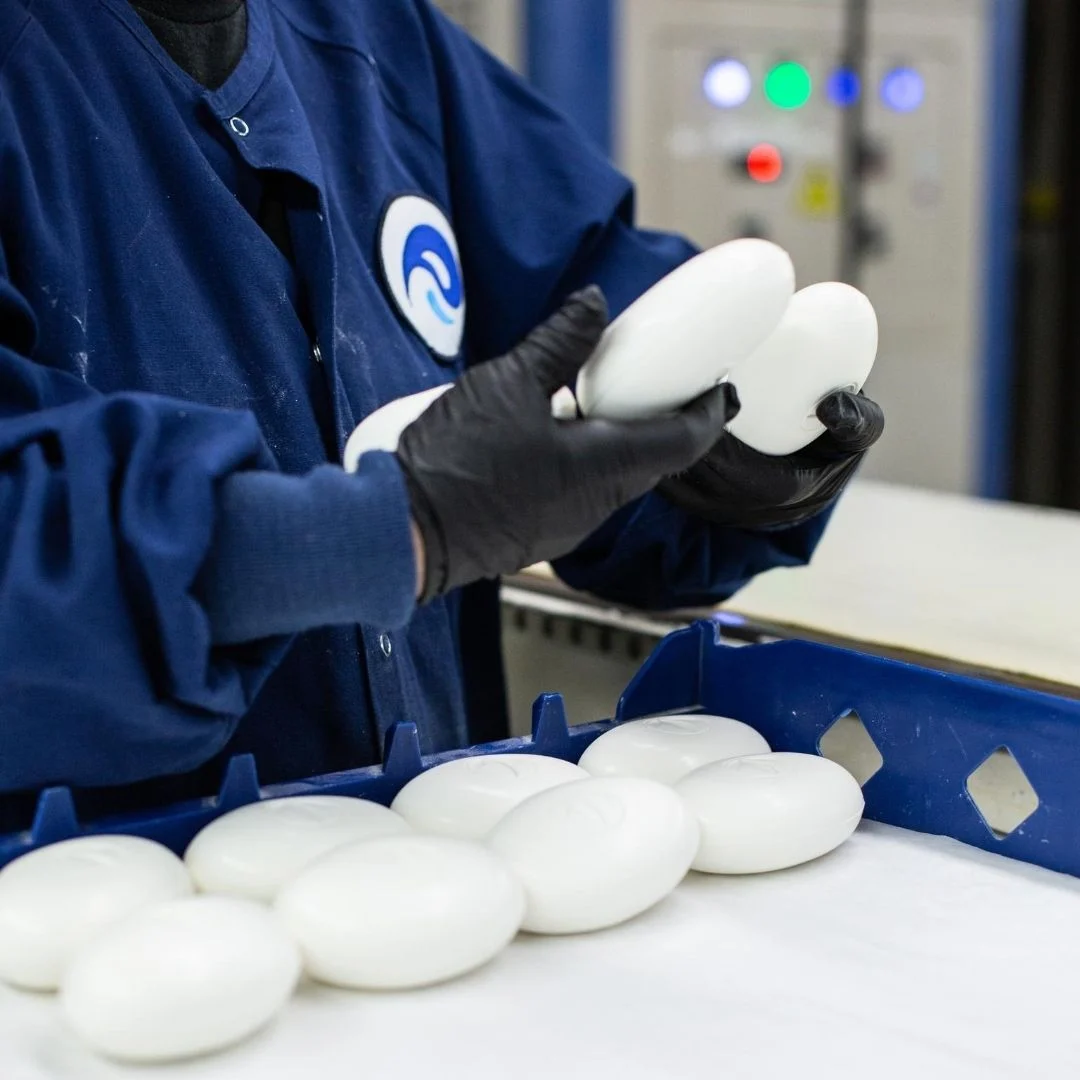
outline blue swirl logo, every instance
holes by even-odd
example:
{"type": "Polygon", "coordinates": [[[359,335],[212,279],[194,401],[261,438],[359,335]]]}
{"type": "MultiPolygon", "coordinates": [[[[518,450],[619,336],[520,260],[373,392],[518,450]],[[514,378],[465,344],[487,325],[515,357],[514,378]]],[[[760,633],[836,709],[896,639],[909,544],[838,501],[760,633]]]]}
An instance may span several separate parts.
{"type": "Polygon", "coordinates": [[[423,196],[408,194],[393,199],[385,212],[380,240],[380,249],[384,276],[390,295],[404,319],[438,357],[448,361],[460,354],[465,321],[465,298],[462,269],[455,234],[445,214],[434,202],[423,196]]]}
{"type": "Polygon", "coordinates": [[[429,287],[425,291],[425,299],[436,317],[446,326],[453,326],[455,316],[446,310],[455,311],[461,306],[463,295],[461,275],[456,258],[446,238],[433,226],[425,224],[414,227],[407,237],[403,257],[403,275],[411,296],[413,273],[419,269],[425,270],[433,278],[441,296],[441,302],[434,289],[429,287]]]}

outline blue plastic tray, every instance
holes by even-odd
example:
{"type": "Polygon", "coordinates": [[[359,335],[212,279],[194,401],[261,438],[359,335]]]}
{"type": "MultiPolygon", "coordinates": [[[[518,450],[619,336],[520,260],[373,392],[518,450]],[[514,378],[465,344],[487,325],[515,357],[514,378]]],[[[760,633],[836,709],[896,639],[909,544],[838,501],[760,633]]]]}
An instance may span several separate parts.
{"type": "Polygon", "coordinates": [[[883,768],[865,784],[866,814],[870,819],[921,832],[946,836],[1016,859],[1080,877],[1080,702],[796,640],[734,649],[723,644],[717,624],[702,623],[669,636],[651,655],[624,694],[617,713],[620,720],[691,708],[736,717],[759,730],[774,749],[815,754],[822,737],[842,715],[857,712],[883,757],[883,768]],[[1009,836],[998,839],[983,818],[965,786],[970,775],[1000,748],[1009,749],[1039,797],[1039,808],[1009,836]]]}
{"type": "MultiPolygon", "coordinates": [[[[723,642],[717,623],[704,622],[668,636],[646,661],[620,701],[615,722],[656,714],[698,710],[736,717],[758,729],[776,750],[815,753],[822,735],[843,715],[856,711],[883,756],[884,766],[865,786],[868,818],[910,829],[947,836],[1006,856],[1080,876],[1080,702],[941,673],[822,645],[795,641],[735,648],[723,642]],[[967,778],[1002,746],[1009,749],[1037,792],[1040,807],[1015,831],[1001,840],[992,833],[966,790],[967,778]]],[[[128,833],[157,840],[180,854],[199,830],[223,813],[259,799],[315,794],[359,795],[387,805],[404,784],[426,768],[462,756],[508,752],[539,753],[574,761],[613,721],[569,728],[559,695],[543,695],[534,706],[533,736],[422,759],[414,725],[396,724],[387,740],[384,765],[262,788],[251,756],[232,759],[217,798],[181,804],[153,812],[80,824],[69,789],[55,788],[41,792],[33,826],[28,832],[0,837],[0,865],[34,848],[74,836],[93,833],[128,833]]]]}

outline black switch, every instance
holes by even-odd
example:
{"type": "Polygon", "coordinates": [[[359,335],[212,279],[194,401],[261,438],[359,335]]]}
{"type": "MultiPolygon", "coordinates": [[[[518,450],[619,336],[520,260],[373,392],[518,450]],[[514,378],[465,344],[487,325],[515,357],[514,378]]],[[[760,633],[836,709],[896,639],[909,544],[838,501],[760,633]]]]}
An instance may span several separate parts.
{"type": "Polygon", "coordinates": [[[863,215],[856,225],[856,242],[858,250],[863,256],[874,257],[882,257],[889,253],[890,247],[888,231],[881,222],[867,215],[863,215]]]}
{"type": "Polygon", "coordinates": [[[887,151],[883,142],[872,136],[864,136],[860,141],[857,149],[856,164],[860,177],[865,180],[876,180],[884,178],[888,171],[889,160],[887,151]]]}
{"type": "Polygon", "coordinates": [[[736,220],[734,227],[735,238],[744,238],[770,240],[770,231],[767,222],[761,217],[754,215],[745,215],[736,220]]]}

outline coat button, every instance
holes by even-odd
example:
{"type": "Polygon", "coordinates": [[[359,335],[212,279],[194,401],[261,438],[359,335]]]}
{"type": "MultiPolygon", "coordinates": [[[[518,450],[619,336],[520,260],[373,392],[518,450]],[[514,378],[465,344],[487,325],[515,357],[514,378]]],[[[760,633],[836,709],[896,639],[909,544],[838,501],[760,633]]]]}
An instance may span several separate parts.
{"type": "Polygon", "coordinates": [[[379,644],[382,652],[385,657],[389,658],[392,653],[392,642],[389,634],[382,632],[379,637],[379,644]]]}
{"type": "Polygon", "coordinates": [[[241,137],[245,137],[249,134],[250,128],[246,121],[239,116],[235,116],[230,119],[229,123],[230,127],[235,134],[241,137]]]}

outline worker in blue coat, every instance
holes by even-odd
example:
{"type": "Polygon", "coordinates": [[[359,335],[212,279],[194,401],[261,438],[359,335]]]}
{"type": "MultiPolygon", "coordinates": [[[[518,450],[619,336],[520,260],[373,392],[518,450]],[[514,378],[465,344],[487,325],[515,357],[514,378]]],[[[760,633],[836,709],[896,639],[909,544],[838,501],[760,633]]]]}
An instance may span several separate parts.
{"type": "Polygon", "coordinates": [[[412,0],[0,0],[0,789],[5,827],[23,821],[34,789],[73,784],[86,814],[211,792],[227,755],[252,751],[267,782],[373,763],[393,722],[415,720],[427,752],[459,745],[505,725],[494,579],[537,559],[552,559],[565,582],[619,602],[654,608],[717,602],[768,567],[804,563],[821,534],[831,505],[884,424],[878,407],[860,395],[836,394],[820,407],[827,435],[793,458],[763,458],[722,433],[739,404],[729,388],[715,391],[677,415],[638,425],[551,419],[549,396],[572,380],[613,315],[694,252],[682,239],[634,228],[632,187],[574,128],[430,5],[412,0]],[[344,444],[360,420],[387,401],[450,381],[458,384],[405,433],[399,452],[365,454],[355,476],[339,467],[344,444]]]}

